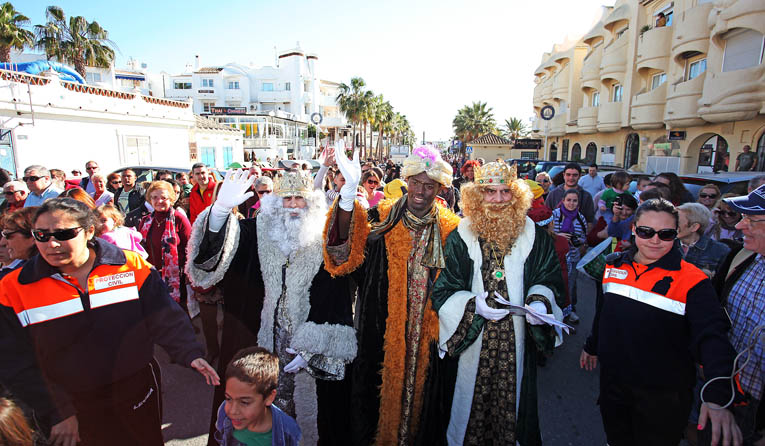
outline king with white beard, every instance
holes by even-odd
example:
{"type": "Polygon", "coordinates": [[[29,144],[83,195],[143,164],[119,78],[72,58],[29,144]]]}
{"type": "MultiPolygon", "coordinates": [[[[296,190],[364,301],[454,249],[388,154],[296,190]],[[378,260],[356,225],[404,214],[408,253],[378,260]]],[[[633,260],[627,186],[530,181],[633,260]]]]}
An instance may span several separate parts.
{"type": "MultiPolygon", "coordinates": [[[[303,435],[301,444],[344,444],[349,394],[345,387],[345,367],[356,355],[356,337],[352,323],[352,298],[347,278],[333,278],[324,268],[322,233],[327,211],[324,194],[313,190],[311,177],[297,171],[290,171],[275,179],[274,193],[261,198],[261,209],[256,219],[236,220],[230,210],[251,196],[249,188],[253,180],[244,172],[229,174],[222,185],[215,203],[200,215],[194,225],[189,247],[188,275],[194,285],[205,288],[217,285],[224,289],[224,322],[219,371],[224,374],[228,362],[238,350],[256,344],[272,351],[279,356],[281,370],[275,405],[296,419],[303,435]]],[[[217,411],[223,399],[223,385],[216,389],[213,410],[217,411]]]]}

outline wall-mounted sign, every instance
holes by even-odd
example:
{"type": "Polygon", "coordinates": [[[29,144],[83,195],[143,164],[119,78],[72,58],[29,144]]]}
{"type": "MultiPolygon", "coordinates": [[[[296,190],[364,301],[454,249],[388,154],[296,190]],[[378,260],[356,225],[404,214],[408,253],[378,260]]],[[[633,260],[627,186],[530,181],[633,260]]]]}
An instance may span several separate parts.
{"type": "Polygon", "coordinates": [[[214,107],[210,107],[210,114],[217,115],[247,115],[247,107],[218,107],[212,106],[214,107]]]}
{"type": "Polygon", "coordinates": [[[319,113],[313,113],[311,116],[311,122],[317,125],[321,124],[323,120],[323,116],[319,113]]]}
{"type": "Polygon", "coordinates": [[[538,150],[542,148],[542,139],[521,138],[516,140],[513,149],[529,149],[538,150]]]}
{"type": "Polygon", "coordinates": [[[686,138],[686,131],[669,131],[668,140],[672,141],[673,140],[685,140],[686,138]]]}
{"type": "Polygon", "coordinates": [[[549,105],[547,105],[540,110],[540,117],[544,120],[551,120],[555,115],[555,110],[553,106],[549,105]]]}

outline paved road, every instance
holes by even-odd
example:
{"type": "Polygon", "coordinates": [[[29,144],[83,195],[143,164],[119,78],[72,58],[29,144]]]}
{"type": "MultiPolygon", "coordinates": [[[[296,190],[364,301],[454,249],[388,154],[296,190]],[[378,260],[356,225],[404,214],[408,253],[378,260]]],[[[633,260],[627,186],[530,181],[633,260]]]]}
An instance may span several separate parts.
{"type": "MultiPolygon", "coordinates": [[[[577,333],[564,339],[564,344],[556,350],[554,356],[548,361],[546,366],[539,369],[539,404],[543,442],[547,446],[600,446],[606,444],[596,400],[598,392],[598,372],[586,372],[578,368],[578,359],[594,314],[594,288],[589,280],[579,280],[580,297],[577,312],[581,319],[577,333]]],[[[206,444],[212,391],[194,371],[168,362],[166,354],[158,347],[157,356],[163,365],[164,423],[164,437],[168,445],[201,446],[206,444]]]]}

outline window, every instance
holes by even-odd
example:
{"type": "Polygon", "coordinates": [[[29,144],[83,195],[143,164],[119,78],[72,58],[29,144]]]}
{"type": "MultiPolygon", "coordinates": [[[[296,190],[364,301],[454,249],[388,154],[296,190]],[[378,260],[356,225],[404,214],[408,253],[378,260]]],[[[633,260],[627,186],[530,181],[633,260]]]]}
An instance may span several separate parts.
{"type": "Polygon", "coordinates": [[[673,21],[673,9],[674,1],[661,9],[656,10],[654,17],[654,23],[655,27],[671,26],[673,21]]]}
{"type": "Polygon", "coordinates": [[[216,167],[215,160],[215,147],[201,147],[201,162],[209,167],[216,167]]]}
{"type": "Polygon", "coordinates": [[[202,104],[203,109],[203,113],[211,113],[211,107],[214,107],[216,103],[208,101],[203,101],[202,104]]]}
{"type": "Polygon", "coordinates": [[[224,146],[223,149],[223,167],[227,169],[229,165],[230,166],[233,161],[233,148],[229,146],[224,146]]]}
{"type": "Polygon", "coordinates": [[[271,82],[263,82],[262,85],[261,91],[267,91],[269,92],[274,91],[274,84],[271,82]]]}
{"type": "Polygon", "coordinates": [[[763,45],[765,36],[754,30],[750,29],[739,28],[726,33],[724,37],[725,45],[723,57],[722,72],[726,72],[750,68],[758,65],[762,62],[763,50],[763,45]]]}
{"type": "Polygon", "coordinates": [[[666,73],[661,73],[657,74],[652,77],[651,90],[653,90],[657,88],[666,82],[666,73]]]}
{"type": "Polygon", "coordinates": [[[592,103],[591,101],[592,107],[598,107],[600,102],[599,98],[600,96],[599,90],[592,93],[592,103]]]}
{"type": "Polygon", "coordinates": [[[285,85],[285,91],[291,91],[291,84],[290,82],[286,82],[285,85]]]}
{"type": "Polygon", "coordinates": [[[174,81],[174,89],[189,90],[193,87],[192,86],[191,82],[181,81],[174,81]]]}
{"type": "Polygon", "coordinates": [[[239,81],[229,81],[228,84],[227,89],[234,90],[238,90],[240,89],[240,85],[239,81]]]}
{"type": "Polygon", "coordinates": [[[622,100],[623,87],[619,84],[614,84],[613,87],[612,102],[621,102],[622,100]]]}
{"type": "Polygon", "coordinates": [[[205,78],[203,79],[202,80],[202,87],[214,88],[214,81],[213,79],[209,79],[205,78]]]}
{"type": "Polygon", "coordinates": [[[100,82],[102,81],[101,74],[102,73],[86,73],[86,82],[89,83],[95,83],[100,82]]]}
{"type": "Polygon", "coordinates": [[[688,70],[688,80],[694,79],[706,71],[706,58],[697,60],[690,63],[688,70]]]}

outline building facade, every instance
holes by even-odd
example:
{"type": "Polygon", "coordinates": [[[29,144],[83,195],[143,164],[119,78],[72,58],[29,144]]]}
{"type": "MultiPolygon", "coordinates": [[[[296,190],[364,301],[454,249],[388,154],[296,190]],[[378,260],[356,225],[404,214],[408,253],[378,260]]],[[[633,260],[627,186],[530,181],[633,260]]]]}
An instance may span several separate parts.
{"type": "Polygon", "coordinates": [[[579,40],[554,45],[552,51],[544,54],[535,72],[533,133],[540,137],[547,135],[547,146],[544,150],[550,160],[572,160],[618,166],[638,171],[689,173],[734,170],[736,158],[746,144],[759,156],[757,170],[765,171],[765,65],[762,60],[765,43],[765,2],[750,0],[618,0],[614,6],[602,8],[600,21],[579,40]],[[555,116],[547,121],[540,118],[540,110],[547,105],[554,107],[555,116]]]}

